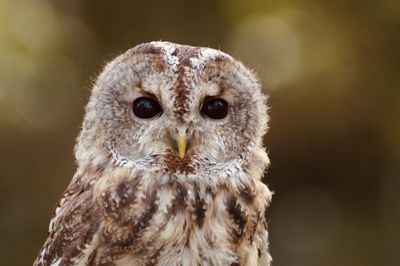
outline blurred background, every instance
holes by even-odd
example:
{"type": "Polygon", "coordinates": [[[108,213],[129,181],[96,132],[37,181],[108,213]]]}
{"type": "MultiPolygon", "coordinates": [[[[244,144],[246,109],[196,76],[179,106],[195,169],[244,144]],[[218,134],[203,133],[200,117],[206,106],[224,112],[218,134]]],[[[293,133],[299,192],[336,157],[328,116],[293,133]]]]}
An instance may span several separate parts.
{"type": "Polygon", "coordinates": [[[268,215],[272,256],[276,266],[349,265],[400,265],[400,103],[400,2],[396,0],[367,1],[225,0],[207,0],[192,2],[183,0],[157,1],[98,1],[94,0],[44,1],[0,0],[0,260],[2,265],[31,265],[45,239],[49,220],[56,202],[75,171],[73,147],[82,119],[84,106],[88,98],[92,82],[108,60],[139,43],[154,40],[166,40],[199,46],[218,48],[232,54],[257,72],[269,97],[271,119],[269,132],[265,138],[272,164],[264,180],[275,193],[268,215]]]}

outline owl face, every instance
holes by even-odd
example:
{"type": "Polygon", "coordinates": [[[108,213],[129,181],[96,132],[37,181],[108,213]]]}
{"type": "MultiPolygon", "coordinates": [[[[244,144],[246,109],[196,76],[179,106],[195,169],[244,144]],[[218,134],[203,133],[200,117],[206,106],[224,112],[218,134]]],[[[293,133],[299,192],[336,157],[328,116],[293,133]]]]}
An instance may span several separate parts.
{"type": "Polygon", "coordinates": [[[118,57],[108,65],[98,79],[93,90],[91,99],[86,109],[86,116],[76,150],[77,162],[103,154],[103,158],[96,158],[99,162],[107,160],[109,153],[124,161],[143,161],[150,163],[165,161],[182,162],[190,163],[194,160],[204,160],[215,163],[225,162],[237,157],[255,147],[261,146],[262,136],[265,132],[267,123],[265,99],[253,74],[240,63],[228,55],[214,49],[192,47],[163,42],[153,42],[137,46],[118,57]],[[91,146],[85,146],[85,143],[96,143],[91,146]]]}

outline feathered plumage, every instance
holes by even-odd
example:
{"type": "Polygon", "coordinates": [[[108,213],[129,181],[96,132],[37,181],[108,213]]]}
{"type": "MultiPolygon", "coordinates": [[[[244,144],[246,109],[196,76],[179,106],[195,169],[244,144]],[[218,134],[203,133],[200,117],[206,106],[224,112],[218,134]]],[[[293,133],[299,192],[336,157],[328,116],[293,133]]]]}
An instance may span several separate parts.
{"type": "Polygon", "coordinates": [[[269,161],[262,144],[262,137],[266,130],[267,122],[265,99],[253,74],[233,58],[217,50],[179,45],[165,42],[153,42],[137,46],[118,57],[107,65],[95,84],[75,151],[78,170],[62,197],[50,223],[49,235],[34,265],[269,265],[271,261],[268,250],[268,236],[264,214],[272,194],[260,180],[269,161]],[[143,119],[136,117],[132,110],[134,100],[144,96],[156,99],[162,108],[162,113],[151,119],[143,119]],[[229,113],[222,119],[210,119],[199,113],[206,97],[220,97],[229,104],[229,113]],[[183,157],[178,152],[177,139],[183,131],[187,147],[183,157]]]}

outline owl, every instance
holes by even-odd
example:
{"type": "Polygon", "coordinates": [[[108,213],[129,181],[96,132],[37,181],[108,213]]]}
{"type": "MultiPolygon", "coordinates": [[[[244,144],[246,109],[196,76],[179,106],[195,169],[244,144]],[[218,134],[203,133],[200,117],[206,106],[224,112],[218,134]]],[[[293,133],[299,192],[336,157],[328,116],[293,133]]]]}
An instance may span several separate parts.
{"type": "Polygon", "coordinates": [[[255,76],[241,63],[223,52],[209,48],[194,47],[166,42],[149,42],[134,47],[107,64],[95,83],[87,106],[82,128],[75,147],[77,171],[60,199],[49,225],[49,235],[33,265],[65,266],[70,265],[177,265],[181,266],[202,265],[270,265],[267,225],[264,214],[272,195],[261,179],[269,161],[262,139],[267,129],[268,116],[265,97],[255,76]]]}

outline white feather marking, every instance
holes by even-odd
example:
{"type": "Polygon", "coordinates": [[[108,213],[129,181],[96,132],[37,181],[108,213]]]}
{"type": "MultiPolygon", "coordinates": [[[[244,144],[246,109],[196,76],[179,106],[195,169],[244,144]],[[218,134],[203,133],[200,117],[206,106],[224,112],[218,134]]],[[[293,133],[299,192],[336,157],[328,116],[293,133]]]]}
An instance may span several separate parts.
{"type": "Polygon", "coordinates": [[[132,168],[139,170],[150,169],[160,169],[161,165],[155,163],[149,162],[152,157],[151,155],[146,158],[145,158],[138,160],[132,160],[125,158],[118,153],[112,146],[110,143],[108,146],[114,161],[114,163],[116,166],[132,168]]]}
{"type": "Polygon", "coordinates": [[[59,266],[62,260],[61,258],[51,264],[50,266],[59,266]]]}
{"type": "Polygon", "coordinates": [[[174,44],[167,42],[151,42],[152,45],[156,47],[158,47],[162,49],[164,53],[164,59],[167,63],[168,65],[172,66],[174,70],[177,70],[178,65],[180,64],[179,59],[176,55],[175,53],[176,49],[176,47],[174,44]]]}
{"type": "Polygon", "coordinates": [[[197,57],[194,57],[190,58],[191,63],[194,68],[199,69],[203,67],[205,63],[209,61],[210,60],[214,60],[217,56],[221,56],[221,55],[227,58],[232,59],[230,58],[232,57],[227,54],[218,50],[213,49],[209,48],[202,48],[199,53],[197,57]]]}
{"type": "Polygon", "coordinates": [[[44,257],[47,252],[47,248],[43,248],[43,249],[40,254],[39,256],[40,260],[39,258],[39,264],[44,262],[44,257]]]}
{"type": "MultiPolygon", "coordinates": [[[[49,227],[48,231],[51,232],[53,229],[56,218],[57,217],[54,217],[50,220],[49,227]]],[[[56,212],[58,211],[57,209],[56,212]]]]}
{"type": "Polygon", "coordinates": [[[170,205],[171,199],[173,199],[172,193],[170,191],[166,190],[160,190],[158,194],[159,199],[158,200],[159,207],[160,211],[166,214],[168,212],[168,208],[170,205]]]}

